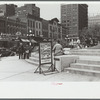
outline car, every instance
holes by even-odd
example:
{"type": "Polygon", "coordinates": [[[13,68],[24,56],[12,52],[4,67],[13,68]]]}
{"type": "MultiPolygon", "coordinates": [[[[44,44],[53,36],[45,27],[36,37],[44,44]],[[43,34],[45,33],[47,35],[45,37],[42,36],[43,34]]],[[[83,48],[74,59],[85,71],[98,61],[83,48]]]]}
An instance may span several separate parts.
{"type": "Polygon", "coordinates": [[[18,47],[16,46],[14,46],[10,48],[11,51],[16,52],[17,52],[18,47]]]}
{"type": "Polygon", "coordinates": [[[16,54],[14,52],[9,49],[4,48],[0,48],[0,55],[1,57],[14,56],[16,54]]]}

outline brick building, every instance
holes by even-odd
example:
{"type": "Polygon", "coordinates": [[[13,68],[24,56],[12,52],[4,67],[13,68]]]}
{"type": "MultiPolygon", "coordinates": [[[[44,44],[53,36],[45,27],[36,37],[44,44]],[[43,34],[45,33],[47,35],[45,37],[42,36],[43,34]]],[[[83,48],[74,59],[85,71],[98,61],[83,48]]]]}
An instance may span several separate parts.
{"type": "Polygon", "coordinates": [[[44,19],[42,19],[42,31],[43,37],[48,38],[49,37],[48,34],[48,29],[49,21],[44,19]]]}
{"type": "Polygon", "coordinates": [[[25,4],[25,5],[20,7],[16,7],[16,14],[21,15],[28,15],[26,14],[34,15],[36,17],[40,17],[40,8],[38,6],[37,8],[35,4],[25,4]]]}
{"type": "Polygon", "coordinates": [[[0,9],[1,13],[5,13],[1,15],[3,15],[7,17],[7,16],[11,16],[15,15],[15,10],[17,6],[13,4],[3,4],[5,5],[0,5],[0,9]]]}
{"type": "MultiPolygon", "coordinates": [[[[21,33],[22,36],[31,36],[40,37],[49,38],[58,39],[62,40],[63,39],[62,36],[63,32],[62,25],[60,24],[58,19],[56,18],[54,18],[50,20],[46,20],[42,18],[40,18],[40,9],[38,6],[37,8],[35,4],[25,4],[24,6],[18,7],[15,5],[11,4],[9,5],[5,5],[8,6],[9,6],[12,13],[10,13],[8,14],[6,9],[5,9],[2,11],[1,11],[1,15],[3,15],[3,17],[0,17],[0,33],[6,34],[15,35],[18,33],[21,33]],[[4,12],[4,16],[2,13],[2,12],[4,12]]],[[[1,6],[1,10],[2,9],[6,6],[2,6],[1,6]]]]}
{"type": "Polygon", "coordinates": [[[62,28],[61,24],[57,23],[60,21],[56,18],[54,18],[50,20],[49,23],[48,28],[49,26],[48,30],[49,28],[48,33],[49,38],[55,39],[59,39],[62,40],[62,28]]]}
{"type": "Polygon", "coordinates": [[[0,17],[0,33],[8,34],[12,35],[16,35],[17,32],[21,32],[22,37],[24,34],[25,36],[26,30],[26,23],[22,22],[20,22],[20,20],[16,18],[16,19],[11,18],[13,17],[6,17],[8,18],[4,17],[0,17]]]}

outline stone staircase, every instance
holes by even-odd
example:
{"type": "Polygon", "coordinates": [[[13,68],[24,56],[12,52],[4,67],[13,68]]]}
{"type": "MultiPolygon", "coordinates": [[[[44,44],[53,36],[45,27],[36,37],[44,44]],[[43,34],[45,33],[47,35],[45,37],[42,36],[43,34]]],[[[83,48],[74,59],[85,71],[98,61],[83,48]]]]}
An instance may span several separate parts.
{"type": "Polygon", "coordinates": [[[39,53],[37,52],[33,52],[32,54],[31,52],[31,57],[28,58],[30,59],[25,59],[25,61],[29,63],[35,65],[33,66],[38,66],[39,64],[39,53]]]}
{"type": "Polygon", "coordinates": [[[29,63],[35,65],[33,66],[38,66],[39,64],[39,59],[35,57],[29,57],[29,59],[25,59],[25,61],[29,63]]]}
{"type": "MultiPolygon", "coordinates": [[[[30,59],[25,59],[25,61],[31,64],[36,67],[40,66],[39,65],[39,54],[35,53],[37,54],[33,53],[32,52],[31,57],[28,58],[30,59]]],[[[44,64],[42,68],[47,69],[50,67],[50,64],[45,64],[45,66],[44,64]]]]}
{"type": "MultiPolygon", "coordinates": [[[[100,50],[98,49],[93,49],[95,50],[91,49],[80,49],[78,50],[70,50],[70,54],[72,55],[76,55],[80,58],[78,59],[77,59],[75,63],[71,63],[70,66],[70,67],[65,68],[64,71],[67,71],[71,73],[79,74],[86,75],[96,76],[100,76],[100,50]]],[[[38,55],[33,53],[29,59],[25,59],[27,62],[33,64],[36,68],[39,64],[39,59],[38,55]]],[[[47,65],[42,67],[47,68],[49,67],[46,67],[50,65],[47,65]]]]}
{"type": "Polygon", "coordinates": [[[87,75],[96,76],[100,76],[100,57],[98,56],[82,56],[82,55],[78,57],[80,58],[76,60],[76,63],[74,63],[70,64],[70,67],[66,68],[65,67],[65,71],[67,71],[71,73],[78,74],[87,75]]]}
{"type": "Polygon", "coordinates": [[[96,56],[100,56],[100,49],[72,49],[71,51],[70,49],[70,54],[75,55],[87,55],[96,56]]]}

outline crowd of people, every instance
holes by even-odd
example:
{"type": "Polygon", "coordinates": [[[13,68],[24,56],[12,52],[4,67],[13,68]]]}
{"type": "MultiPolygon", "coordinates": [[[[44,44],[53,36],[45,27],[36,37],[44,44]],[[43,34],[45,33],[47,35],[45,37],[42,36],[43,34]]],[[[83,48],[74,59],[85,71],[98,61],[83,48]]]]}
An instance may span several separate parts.
{"type": "Polygon", "coordinates": [[[81,41],[79,40],[81,39],[77,39],[77,41],[71,41],[71,43],[69,43],[69,47],[72,48],[78,48],[83,49],[81,48],[86,48],[94,46],[98,44],[98,41],[95,39],[90,38],[86,38],[83,42],[81,41]]]}
{"type": "Polygon", "coordinates": [[[85,38],[85,45],[86,47],[90,47],[95,45],[98,44],[96,40],[91,38],[87,38],[86,40],[85,38]]]}
{"type": "MultiPolygon", "coordinates": [[[[24,59],[29,59],[29,57],[31,54],[32,47],[33,46],[29,45],[24,46],[23,43],[20,43],[19,47],[18,48],[19,59],[23,58],[24,59]]],[[[63,47],[60,42],[60,40],[54,40],[54,45],[52,49],[54,52],[54,54],[55,56],[64,54],[63,51],[63,47]]],[[[80,40],[78,39],[77,41],[76,48],[78,48],[82,49],[83,47],[86,48],[84,47],[89,47],[94,45],[94,43],[93,39],[89,38],[90,39],[86,39],[84,44],[81,44],[80,40]]]]}

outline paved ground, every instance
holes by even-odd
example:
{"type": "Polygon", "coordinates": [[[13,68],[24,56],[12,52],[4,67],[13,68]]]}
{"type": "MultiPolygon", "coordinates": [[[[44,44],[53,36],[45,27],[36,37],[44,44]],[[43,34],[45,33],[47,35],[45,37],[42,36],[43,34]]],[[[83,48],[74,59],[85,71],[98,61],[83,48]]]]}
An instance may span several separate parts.
{"type": "Polygon", "coordinates": [[[31,64],[27,63],[24,59],[20,59],[19,61],[18,56],[12,56],[14,57],[10,57],[2,58],[0,62],[0,81],[4,81],[2,82],[9,81],[33,81],[37,82],[40,81],[57,82],[55,81],[59,82],[57,81],[64,82],[78,82],[83,81],[81,82],[85,81],[83,82],[90,81],[100,81],[100,78],[98,77],[86,76],[77,74],[73,74],[65,72],[52,74],[44,76],[43,74],[34,73],[34,72],[37,67],[31,64]]]}

